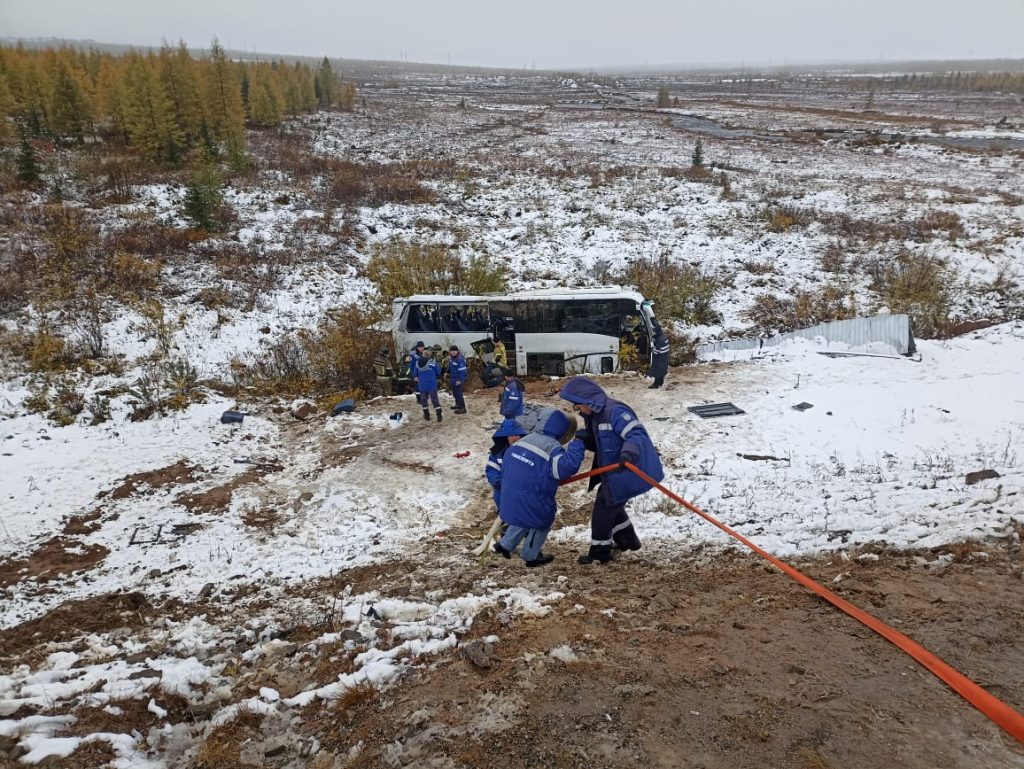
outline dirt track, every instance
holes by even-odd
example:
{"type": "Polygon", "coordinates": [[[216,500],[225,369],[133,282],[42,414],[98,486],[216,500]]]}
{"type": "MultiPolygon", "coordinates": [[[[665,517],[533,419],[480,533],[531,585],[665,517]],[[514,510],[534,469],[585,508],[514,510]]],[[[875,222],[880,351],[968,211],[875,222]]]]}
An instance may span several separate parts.
{"type": "MultiPolygon", "coordinates": [[[[1024,750],[907,656],[751,556],[725,555],[698,566],[685,559],[671,566],[624,560],[607,569],[584,569],[568,562],[572,554],[560,552],[553,570],[544,575],[525,574],[521,565],[492,559],[488,570],[498,583],[539,580],[567,593],[552,616],[508,626],[492,614],[477,620],[470,637],[500,636],[488,668],[458,658],[407,678],[397,689],[358,702],[332,748],[342,753],[362,739],[369,748],[359,757],[358,766],[587,767],[791,767],[798,769],[833,767],[1023,767],[1024,750]],[[546,654],[567,643],[580,657],[569,665],[546,654]]],[[[995,554],[987,559],[961,551],[956,562],[924,566],[911,554],[886,554],[862,564],[833,560],[806,563],[809,573],[827,583],[845,573],[835,590],[918,640],[1016,708],[1024,708],[1024,629],[1019,571],[995,554]]],[[[310,724],[323,724],[325,712],[310,724]]]]}

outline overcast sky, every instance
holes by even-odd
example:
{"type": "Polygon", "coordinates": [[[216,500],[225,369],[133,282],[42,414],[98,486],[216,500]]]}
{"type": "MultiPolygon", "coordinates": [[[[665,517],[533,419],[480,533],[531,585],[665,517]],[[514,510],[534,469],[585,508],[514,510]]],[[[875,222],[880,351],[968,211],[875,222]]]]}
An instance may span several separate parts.
{"type": "Polygon", "coordinates": [[[103,42],[157,45],[163,40],[203,47],[216,35],[227,48],[264,52],[515,67],[535,66],[539,69],[707,63],[783,63],[852,60],[1024,57],[1024,0],[618,0],[515,0],[509,3],[484,0],[181,0],[0,0],[0,36],[86,38],[103,42]]]}

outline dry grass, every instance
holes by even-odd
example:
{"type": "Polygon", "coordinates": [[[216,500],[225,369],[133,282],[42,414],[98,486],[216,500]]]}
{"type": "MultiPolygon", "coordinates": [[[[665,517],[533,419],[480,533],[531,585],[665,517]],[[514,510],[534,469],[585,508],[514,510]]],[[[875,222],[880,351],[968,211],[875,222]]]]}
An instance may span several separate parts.
{"type": "Polygon", "coordinates": [[[62,769],[100,769],[111,765],[119,756],[109,742],[104,740],[91,740],[81,744],[71,755],[61,761],[59,765],[62,769]]]}
{"type": "Polygon", "coordinates": [[[377,316],[360,305],[347,305],[332,313],[331,318],[322,328],[311,331],[305,330],[281,337],[266,347],[258,357],[250,362],[235,360],[231,366],[235,388],[250,388],[257,392],[269,394],[324,395],[342,392],[358,394],[375,391],[377,384],[373,369],[368,364],[367,353],[389,343],[386,333],[375,328],[377,316]]]}
{"type": "Polygon", "coordinates": [[[892,313],[905,313],[910,315],[915,334],[925,338],[934,338],[942,335],[951,322],[950,315],[954,292],[958,277],[946,259],[925,253],[902,251],[892,258],[878,258],[869,270],[872,280],[871,288],[892,313]]]}
{"type": "Polygon", "coordinates": [[[255,735],[265,716],[243,709],[234,720],[213,729],[203,742],[197,754],[195,763],[196,769],[240,769],[255,766],[251,764],[243,763],[240,755],[242,745],[255,735]]]}
{"type": "Polygon", "coordinates": [[[791,297],[782,297],[767,293],[758,295],[750,306],[740,315],[749,322],[760,335],[769,335],[804,328],[823,322],[854,317],[855,309],[846,291],[837,286],[828,285],[816,290],[798,292],[791,297]]]}
{"type": "Polygon", "coordinates": [[[623,284],[635,286],[646,297],[653,301],[656,311],[662,318],[670,318],[697,325],[716,323],[720,319],[712,304],[720,286],[714,277],[689,264],[672,261],[667,257],[638,259],[630,263],[617,278],[623,284]]]}
{"type": "Polygon", "coordinates": [[[464,260],[457,251],[442,244],[424,244],[395,238],[374,246],[362,275],[373,282],[378,291],[377,310],[383,317],[390,317],[392,301],[397,297],[421,293],[480,294],[503,291],[506,285],[506,274],[504,268],[484,254],[471,255],[464,260]]]}

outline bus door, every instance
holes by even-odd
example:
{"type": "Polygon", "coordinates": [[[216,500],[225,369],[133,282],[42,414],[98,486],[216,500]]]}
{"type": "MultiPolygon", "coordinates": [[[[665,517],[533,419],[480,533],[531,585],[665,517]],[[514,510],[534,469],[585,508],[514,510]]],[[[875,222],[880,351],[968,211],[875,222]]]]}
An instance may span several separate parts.
{"type": "Polygon", "coordinates": [[[516,329],[516,302],[489,302],[488,307],[490,315],[491,335],[495,341],[500,341],[505,347],[508,368],[520,376],[526,375],[526,356],[517,348],[516,329]]]}

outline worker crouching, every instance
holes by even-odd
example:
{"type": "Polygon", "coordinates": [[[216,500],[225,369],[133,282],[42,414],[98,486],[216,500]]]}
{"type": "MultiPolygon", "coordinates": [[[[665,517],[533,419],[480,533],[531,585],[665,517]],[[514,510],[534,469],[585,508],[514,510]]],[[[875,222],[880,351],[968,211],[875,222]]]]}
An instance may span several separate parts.
{"type": "Polygon", "coordinates": [[[583,440],[573,439],[564,449],[559,441],[571,424],[570,419],[564,412],[554,410],[538,425],[536,430],[521,438],[505,451],[501,467],[499,506],[500,517],[508,525],[508,529],[500,541],[493,547],[495,552],[507,558],[523,543],[521,555],[527,567],[542,566],[554,560],[553,556],[542,552],[543,545],[554,523],[557,511],[556,494],[561,482],[577,472],[584,457],[585,449],[583,440]]]}

